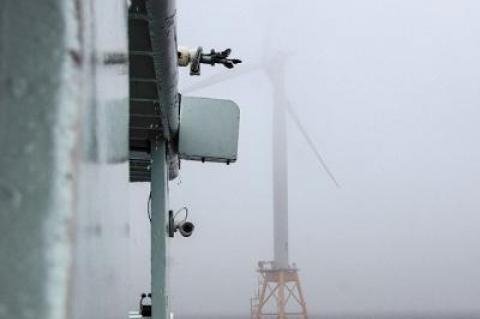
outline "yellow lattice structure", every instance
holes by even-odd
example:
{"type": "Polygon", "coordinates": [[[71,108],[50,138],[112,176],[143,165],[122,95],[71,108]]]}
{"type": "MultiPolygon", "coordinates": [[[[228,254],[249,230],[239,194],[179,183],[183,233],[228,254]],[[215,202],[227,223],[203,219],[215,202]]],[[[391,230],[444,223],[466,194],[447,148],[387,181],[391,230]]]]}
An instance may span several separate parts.
{"type": "Polygon", "coordinates": [[[298,274],[298,270],[295,265],[290,266],[285,269],[276,268],[274,262],[258,262],[259,281],[257,294],[251,301],[251,319],[291,319],[295,318],[302,319],[308,319],[306,306],[298,274]]]}

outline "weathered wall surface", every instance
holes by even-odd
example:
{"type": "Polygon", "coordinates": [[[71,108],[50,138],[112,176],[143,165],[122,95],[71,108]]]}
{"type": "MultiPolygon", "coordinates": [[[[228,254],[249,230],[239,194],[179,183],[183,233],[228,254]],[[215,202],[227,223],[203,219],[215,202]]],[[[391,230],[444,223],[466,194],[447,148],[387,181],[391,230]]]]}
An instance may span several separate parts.
{"type": "Polygon", "coordinates": [[[126,250],[129,232],[127,205],[127,175],[128,71],[126,58],[126,3],[121,1],[67,1],[63,0],[21,1],[6,0],[0,2],[0,259],[0,318],[118,318],[126,317],[126,300],[133,298],[128,293],[128,254],[126,250]]]}

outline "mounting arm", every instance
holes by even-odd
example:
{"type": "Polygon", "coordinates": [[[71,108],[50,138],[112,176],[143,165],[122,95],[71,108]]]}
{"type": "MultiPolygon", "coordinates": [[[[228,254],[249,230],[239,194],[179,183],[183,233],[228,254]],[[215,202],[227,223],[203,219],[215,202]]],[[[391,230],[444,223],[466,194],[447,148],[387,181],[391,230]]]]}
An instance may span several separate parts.
{"type": "Polygon", "coordinates": [[[182,48],[178,50],[178,66],[186,66],[190,65],[190,75],[200,75],[200,64],[208,64],[213,66],[217,64],[222,64],[225,68],[231,69],[237,64],[243,62],[239,59],[229,58],[232,50],[228,48],[224,51],[218,52],[213,49],[211,49],[209,53],[203,53],[203,49],[200,45],[195,51],[190,51],[187,49],[182,49],[182,48]]]}

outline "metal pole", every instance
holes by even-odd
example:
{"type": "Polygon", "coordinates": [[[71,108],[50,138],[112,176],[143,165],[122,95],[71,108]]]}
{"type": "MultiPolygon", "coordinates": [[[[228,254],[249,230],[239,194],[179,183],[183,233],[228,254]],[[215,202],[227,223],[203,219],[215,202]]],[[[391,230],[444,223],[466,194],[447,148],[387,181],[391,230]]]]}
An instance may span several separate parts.
{"type": "Polygon", "coordinates": [[[308,317],[306,305],[305,300],[303,294],[302,288],[301,286],[299,276],[297,271],[295,274],[296,286],[298,293],[300,301],[301,309],[302,307],[303,317],[304,319],[308,319],[308,317]]]}
{"type": "Polygon", "coordinates": [[[286,319],[285,312],[286,301],[285,298],[285,273],[283,270],[279,272],[278,293],[277,307],[279,316],[278,318],[281,319],[286,319]]]}
{"type": "Polygon", "coordinates": [[[167,266],[166,262],[167,254],[167,234],[166,234],[168,191],[168,169],[166,155],[166,142],[163,138],[152,141],[151,159],[151,271],[152,313],[152,319],[167,319],[168,310],[167,293],[166,289],[167,279],[167,266]]]}

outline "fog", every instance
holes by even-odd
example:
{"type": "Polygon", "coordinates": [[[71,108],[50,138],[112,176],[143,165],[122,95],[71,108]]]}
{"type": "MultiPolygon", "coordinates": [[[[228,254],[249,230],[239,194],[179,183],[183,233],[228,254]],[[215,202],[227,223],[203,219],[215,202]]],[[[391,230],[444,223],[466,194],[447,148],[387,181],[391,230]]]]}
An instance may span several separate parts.
{"type": "MultiPolygon", "coordinates": [[[[174,238],[170,247],[171,307],[176,314],[250,314],[249,301],[257,285],[255,269],[257,261],[272,259],[272,88],[268,77],[259,69],[238,76],[234,74],[266,61],[277,52],[288,52],[289,57],[283,61],[287,94],[302,123],[340,184],[338,189],[322,168],[293,122],[288,118],[290,260],[298,264],[308,309],[311,314],[340,313],[480,313],[480,198],[477,193],[480,180],[480,152],[478,148],[480,107],[480,1],[376,1],[372,0],[352,1],[178,1],[178,41],[181,46],[223,49],[229,46],[245,62],[230,72],[218,67],[203,66],[201,77],[189,77],[187,69],[180,69],[180,91],[214,74],[229,72],[233,79],[188,93],[197,96],[227,98],[236,101],[241,109],[241,119],[238,163],[227,165],[183,161],[179,177],[170,184],[172,210],[187,206],[197,229],[191,238],[174,238]]],[[[146,210],[149,185],[135,184],[130,187],[130,209],[147,223],[146,210]]]]}

